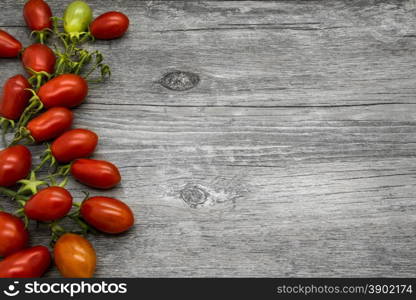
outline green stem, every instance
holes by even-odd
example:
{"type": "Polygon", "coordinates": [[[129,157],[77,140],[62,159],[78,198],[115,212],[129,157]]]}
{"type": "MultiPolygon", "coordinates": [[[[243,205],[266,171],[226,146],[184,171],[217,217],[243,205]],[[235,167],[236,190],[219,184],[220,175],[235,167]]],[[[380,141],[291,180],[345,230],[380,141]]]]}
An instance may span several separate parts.
{"type": "Polygon", "coordinates": [[[41,157],[41,162],[34,170],[34,172],[38,172],[46,163],[50,161],[50,167],[54,166],[56,164],[56,160],[51,151],[50,146],[51,145],[47,144],[47,148],[43,153],[41,157]]]}
{"type": "Polygon", "coordinates": [[[29,99],[29,104],[24,111],[21,116],[18,122],[17,127],[19,128],[25,126],[32,117],[36,114],[43,109],[43,104],[40,99],[37,95],[33,90],[29,90],[34,94],[30,100],[29,99]]]}
{"type": "Polygon", "coordinates": [[[17,193],[14,191],[4,187],[0,187],[0,193],[6,196],[13,198],[15,197],[17,193]]]}
{"type": "Polygon", "coordinates": [[[6,118],[0,117],[0,123],[2,127],[2,141],[4,146],[7,147],[8,142],[7,144],[6,136],[8,132],[10,127],[13,128],[15,127],[15,124],[13,120],[10,120],[6,118]]]}

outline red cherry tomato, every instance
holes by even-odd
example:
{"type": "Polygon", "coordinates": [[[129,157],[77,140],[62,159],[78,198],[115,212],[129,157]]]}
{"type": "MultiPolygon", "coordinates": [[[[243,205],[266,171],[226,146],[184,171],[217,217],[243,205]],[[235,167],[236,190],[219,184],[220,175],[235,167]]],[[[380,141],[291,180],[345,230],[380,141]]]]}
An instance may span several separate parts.
{"type": "Polygon", "coordinates": [[[51,18],[52,16],[52,12],[49,6],[45,1],[41,0],[29,0],[25,5],[23,10],[23,14],[25,21],[27,25],[31,30],[40,31],[48,28],[52,30],[52,22],[51,18]]]}
{"type": "Polygon", "coordinates": [[[15,75],[7,80],[3,88],[2,94],[0,102],[0,114],[1,116],[10,120],[16,120],[19,118],[26,107],[31,96],[31,92],[25,89],[31,88],[31,86],[27,79],[22,75],[15,75]]]}
{"type": "Polygon", "coordinates": [[[111,11],[103,14],[98,17],[91,23],[90,27],[90,31],[93,36],[98,39],[102,39],[106,40],[113,39],[120,37],[127,31],[129,25],[129,21],[128,17],[124,14],[120,12],[111,11]]]}
{"type": "Polygon", "coordinates": [[[63,218],[71,210],[72,204],[73,199],[70,193],[65,189],[61,187],[57,186],[51,186],[40,191],[31,197],[25,204],[24,211],[27,217],[33,220],[41,221],[46,222],[55,220],[63,218]]]}
{"type": "Polygon", "coordinates": [[[85,79],[78,75],[72,74],[63,74],[49,81],[42,86],[39,91],[38,95],[40,99],[46,108],[55,107],[61,106],[69,108],[77,106],[85,99],[88,93],[88,85],[85,79]]]}
{"type": "Polygon", "coordinates": [[[134,215],[130,208],[123,202],[117,199],[106,197],[91,197],[82,203],[80,211],[81,215],[86,222],[102,232],[113,234],[121,233],[127,231],[134,223],[134,215]]]}
{"type": "Polygon", "coordinates": [[[93,132],[89,130],[85,129],[74,129],[64,133],[54,141],[51,145],[51,149],[52,155],[56,158],[58,162],[63,163],[67,163],[79,158],[87,157],[91,155],[94,151],[97,145],[98,141],[98,136],[93,132]]]}
{"type": "Polygon", "coordinates": [[[53,75],[56,59],[54,52],[47,46],[43,44],[37,44],[33,44],[24,50],[22,56],[22,62],[24,67],[25,67],[29,74],[33,75],[34,72],[45,72],[53,75]]]}
{"type": "Polygon", "coordinates": [[[17,57],[22,49],[22,44],[11,35],[8,33],[2,30],[0,30],[0,57],[3,58],[10,58],[17,57]]]}
{"type": "Polygon", "coordinates": [[[72,164],[71,169],[71,173],[73,177],[82,183],[88,186],[101,189],[108,189],[113,187],[117,185],[121,180],[121,176],[117,167],[113,164],[107,161],[91,159],[78,159],[72,164]]]}
{"type": "Polygon", "coordinates": [[[18,181],[25,178],[29,173],[31,168],[32,158],[31,153],[26,146],[19,145],[15,145],[17,146],[12,146],[0,151],[0,186],[7,187],[14,185],[18,181]]]}
{"type": "Polygon", "coordinates": [[[38,116],[33,119],[27,124],[27,128],[32,136],[36,142],[40,142],[50,140],[60,135],[71,127],[73,120],[73,115],[72,111],[64,107],[55,107],[50,109],[38,116]]]}
{"type": "Polygon", "coordinates": [[[51,261],[51,257],[48,248],[43,246],[37,246],[22,250],[11,255],[0,261],[0,278],[32,278],[41,277],[46,271],[50,265],[51,261]]]}
{"type": "Polygon", "coordinates": [[[54,249],[54,258],[56,266],[63,277],[70,278],[91,278],[95,272],[96,264],[96,253],[92,245],[86,239],[79,235],[69,233],[61,236],[56,243],[54,249]]]}
{"type": "Polygon", "coordinates": [[[20,219],[8,213],[0,211],[0,256],[4,257],[9,255],[26,247],[28,242],[29,236],[24,224],[20,219]]]}

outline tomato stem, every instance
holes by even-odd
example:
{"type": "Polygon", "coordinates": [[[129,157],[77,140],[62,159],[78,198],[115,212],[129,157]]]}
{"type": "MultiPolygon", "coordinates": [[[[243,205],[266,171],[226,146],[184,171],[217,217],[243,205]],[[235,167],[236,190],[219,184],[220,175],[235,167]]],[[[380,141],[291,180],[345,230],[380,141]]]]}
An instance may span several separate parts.
{"type": "Polygon", "coordinates": [[[60,176],[67,176],[69,173],[71,169],[72,165],[72,163],[68,163],[70,164],[63,165],[58,167],[58,169],[56,174],[60,176]]]}
{"type": "Polygon", "coordinates": [[[25,126],[32,117],[33,116],[43,109],[43,104],[40,99],[37,95],[35,91],[32,89],[27,89],[33,93],[33,97],[29,100],[29,104],[23,112],[19,119],[18,123],[17,124],[17,128],[19,128],[25,126]]]}
{"type": "Polygon", "coordinates": [[[41,161],[39,165],[34,169],[34,172],[38,172],[47,162],[50,162],[49,168],[50,166],[50,168],[54,166],[57,162],[54,156],[53,155],[49,144],[47,144],[47,148],[43,153],[41,156],[41,161]]]}
{"type": "Polygon", "coordinates": [[[1,193],[6,196],[13,198],[15,197],[17,193],[14,191],[4,187],[0,187],[0,193],[1,193]]]}
{"type": "Polygon", "coordinates": [[[2,141],[4,146],[6,147],[8,143],[7,144],[6,136],[10,128],[14,128],[15,126],[15,122],[6,118],[2,117],[0,117],[0,125],[2,128],[2,141]]]}
{"type": "Polygon", "coordinates": [[[54,31],[49,28],[46,28],[42,30],[35,30],[31,32],[30,37],[31,37],[35,36],[35,40],[38,42],[42,44],[45,44],[46,40],[53,32],[54,31]]]}
{"type": "Polygon", "coordinates": [[[64,188],[68,182],[68,176],[64,177],[64,179],[59,183],[58,184],[55,178],[55,176],[58,174],[50,174],[48,177],[50,181],[51,185],[49,186],[56,186],[64,188]]]}
{"type": "Polygon", "coordinates": [[[27,71],[32,75],[28,80],[29,82],[36,91],[38,91],[41,86],[44,82],[46,79],[46,81],[50,79],[52,76],[52,74],[47,73],[49,72],[42,71],[38,72],[28,67],[26,67],[27,71]]]}
{"type": "Polygon", "coordinates": [[[51,233],[51,244],[55,242],[60,236],[68,232],[64,229],[59,223],[60,220],[57,220],[49,224],[49,226],[51,233]]]}

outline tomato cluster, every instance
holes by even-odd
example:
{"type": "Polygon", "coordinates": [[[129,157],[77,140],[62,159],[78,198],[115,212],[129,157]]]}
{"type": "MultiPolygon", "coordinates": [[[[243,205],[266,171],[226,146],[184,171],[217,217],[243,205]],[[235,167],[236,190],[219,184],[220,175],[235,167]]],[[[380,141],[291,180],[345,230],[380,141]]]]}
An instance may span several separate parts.
{"type": "Polygon", "coordinates": [[[94,154],[100,137],[94,132],[84,128],[72,128],[74,115],[71,109],[82,104],[87,97],[91,83],[101,82],[111,74],[109,66],[104,64],[102,54],[97,51],[91,52],[80,47],[83,43],[97,39],[111,40],[123,36],[129,25],[129,18],[122,13],[113,11],[102,14],[93,21],[93,12],[85,1],[74,1],[67,6],[62,18],[54,17],[48,4],[43,0],[28,0],[23,9],[23,17],[36,42],[24,48],[20,42],[7,32],[0,30],[0,58],[20,57],[29,78],[19,74],[8,79],[4,84],[0,100],[0,123],[3,127],[4,150],[0,150],[0,193],[16,201],[20,208],[13,214],[0,210],[0,265],[0,277],[40,277],[47,271],[53,261],[62,276],[84,278],[93,276],[96,268],[97,255],[92,245],[87,239],[87,233],[102,232],[108,234],[119,234],[128,230],[134,225],[134,214],[128,205],[118,199],[102,196],[86,196],[82,202],[76,202],[65,186],[70,177],[91,188],[105,190],[117,186],[122,179],[118,167],[111,162],[89,158],[94,154]],[[50,230],[53,256],[48,247],[41,245],[31,246],[28,225],[32,220],[50,230]],[[32,154],[28,147],[19,143],[45,144],[46,148],[37,167],[32,165],[32,154]],[[60,47],[50,48],[46,43],[52,34],[60,43],[60,47]],[[15,134],[9,144],[6,133],[10,130],[15,134]],[[47,172],[49,176],[38,180],[40,172],[47,172]],[[93,79],[88,76],[98,71],[100,77],[93,79]],[[68,229],[68,223],[74,225],[68,229]]]}

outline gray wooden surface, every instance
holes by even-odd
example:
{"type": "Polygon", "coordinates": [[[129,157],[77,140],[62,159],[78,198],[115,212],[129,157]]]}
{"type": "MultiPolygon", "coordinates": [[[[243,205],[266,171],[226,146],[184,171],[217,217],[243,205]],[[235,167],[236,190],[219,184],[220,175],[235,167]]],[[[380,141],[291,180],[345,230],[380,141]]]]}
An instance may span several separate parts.
{"type": "MultiPolygon", "coordinates": [[[[113,77],[107,84],[94,86],[86,103],[76,110],[76,126],[90,128],[100,135],[100,145],[95,157],[111,160],[121,168],[123,184],[106,194],[125,200],[134,209],[137,219],[135,228],[120,237],[98,236],[92,239],[99,256],[97,276],[354,276],[416,276],[416,120],[416,1],[260,1],[256,2],[108,1],[89,0],[97,15],[112,8],[129,14],[131,22],[129,33],[120,40],[98,42],[91,46],[102,51],[113,70],[113,77]],[[196,86],[185,91],[170,90],[159,83],[164,75],[175,70],[191,72],[201,80],[196,86]]],[[[23,1],[2,0],[0,26],[28,44],[28,32],[20,18],[23,1]]],[[[1,81],[22,70],[17,60],[0,61],[1,81]]],[[[69,186],[79,201],[85,187],[72,181],[69,186]]],[[[61,14],[67,0],[50,1],[55,14],[61,14]]],[[[41,230],[33,240],[33,244],[45,241],[46,231],[41,230]]],[[[47,276],[57,276],[54,269],[47,276]]],[[[173,74],[168,84],[177,79],[173,74]]],[[[103,192],[90,191],[94,196],[103,192]]]]}

